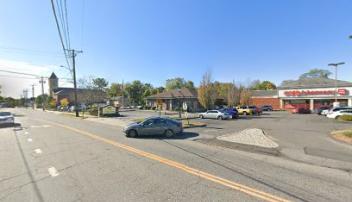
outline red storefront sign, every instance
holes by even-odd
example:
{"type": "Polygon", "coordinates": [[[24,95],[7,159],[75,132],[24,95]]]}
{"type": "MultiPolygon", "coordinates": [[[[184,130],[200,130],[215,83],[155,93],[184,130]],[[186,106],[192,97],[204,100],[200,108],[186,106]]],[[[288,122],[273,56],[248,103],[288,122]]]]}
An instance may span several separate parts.
{"type": "Polygon", "coordinates": [[[338,91],[337,91],[339,95],[346,95],[347,94],[347,90],[345,89],[338,89],[338,91]]]}
{"type": "MultiPolygon", "coordinates": [[[[287,96],[299,96],[316,95],[334,95],[335,93],[335,91],[333,90],[293,90],[289,91],[285,91],[284,94],[287,96]]],[[[340,95],[345,95],[347,94],[347,90],[345,89],[338,89],[337,92],[340,95]]]]}

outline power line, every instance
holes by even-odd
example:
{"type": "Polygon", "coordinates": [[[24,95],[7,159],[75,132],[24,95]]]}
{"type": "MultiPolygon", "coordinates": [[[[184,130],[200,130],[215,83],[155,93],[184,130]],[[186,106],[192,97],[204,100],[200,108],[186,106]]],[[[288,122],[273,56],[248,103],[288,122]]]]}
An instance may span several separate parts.
{"type": "Polygon", "coordinates": [[[24,75],[38,77],[38,78],[41,76],[38,75],[26,73],[13,71],[5,70],[1,70],[0,68],[0,72],[3,72],[17,74],[24,75]]]}
{"type": "Polygon", "coordinates": [[[0,74],[0,77],[10,78],[25,79],[37,80],[38,78],[23,77],[19,76],[9,75],[4,75],[0,74]]]}
{"type": "Polygon", "coordinates": [[[6,50],[17,51],[27,52],[31,53],[42,54],[50,54],[59,56],[60,54],[61,53],[48,51],[43,50],[27,49],[23,48],[11,47],[4,46],[0,46],[0,49],[6,50]]]}
{"type": "Polygon", "coordinates": [[[61,0],[56,0],[57,9],[59,20],[59,21],[61,24],[61,29],[64,37],[63,37],[65,41],[65,45],[67,49],[69,49],[68,46],[68,41],[66,27],[65,18],[64,18],[62,2],[61,0]]]}
{"type": "Polygon", "coordinates": [[[70,44],[71,46],[70,37],[69,28],[68,17],[67,6],[67,2],[68,1],[64,0],[65,13],[66,23],[66,28],[68,40],[68,46],[69,50],[71,47],[70,44]]]}
{"type": "Polygon", "coordinates": [[[54,16],[56,24],[56,25],[59,35],[61,43],[65,57],[68,67],[70,67],[70,64],[67,57],[69,56],[66,54],[66,50],[63,39],[60,28],[56,13],[54,2],[55,1],[51,0],[51,3],[54,16]]]}
{"type": "MultiPolygon", "coordinates": [[[[31,74],[20,72],[5,70],[1,70],[0,68],[0,72],[4,72],[9,73],[22,75],[31,76],[37,77],[35,78],[21,77],[21,78],[36,79],[40,78],[43,76],[32,74],[31,74]]],[[[60,79],[72,81],[72,78],[70,78],[60,77],[60,79]]],[[[48,77],[42,77],[45,78],[50,78],[48,77]]],[[[13,75],[9,75],[7,76],[11,76],[13,75]]]]}

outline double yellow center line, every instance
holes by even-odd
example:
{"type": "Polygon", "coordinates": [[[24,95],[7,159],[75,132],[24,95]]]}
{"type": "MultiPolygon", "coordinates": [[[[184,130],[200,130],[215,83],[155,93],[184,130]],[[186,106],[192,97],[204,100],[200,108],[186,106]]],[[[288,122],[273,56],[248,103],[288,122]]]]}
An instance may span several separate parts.
{"type": "Polygon", "coordinates": [[[91,138],[114,146],[125,150],[135,154],[161,163],[176,168],[185,172],[202,178],[233,189],[239,191],[266,201],[273,202],[288,202],[289,200],[278,197],[273,195],[238,183],[219,177],[197,169],[193,168],[181,163],[167,159],[157,155],[140,150],[135,148],[100,136],[75,128],[65,125],[50,121],[40,120],[75,132],[80,134],[91,138]]]}

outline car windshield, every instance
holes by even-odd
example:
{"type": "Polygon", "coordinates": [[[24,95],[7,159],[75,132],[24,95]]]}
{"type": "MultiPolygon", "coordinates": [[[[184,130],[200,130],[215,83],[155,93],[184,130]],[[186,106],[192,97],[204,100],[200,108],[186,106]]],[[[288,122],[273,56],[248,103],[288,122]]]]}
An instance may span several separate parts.
{"type": "Polygon", "coordinates": [[[0,112],[0,116],[10,116],[12,114],[9,112],[0,112]]]}

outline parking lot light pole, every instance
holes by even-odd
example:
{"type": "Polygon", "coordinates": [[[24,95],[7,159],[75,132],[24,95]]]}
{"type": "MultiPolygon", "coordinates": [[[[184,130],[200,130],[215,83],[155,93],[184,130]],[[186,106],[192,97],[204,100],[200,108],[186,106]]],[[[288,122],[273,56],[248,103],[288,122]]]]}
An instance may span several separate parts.
{"type": "Polygon", "coordinates": [[[330,66],[331,66],[335,68],[335,93],[334,91],[335,102],[337,102],[337,91],[336,93],[337,89],[337,67],[346,63],[342,62],[339,62],[341,63],[331,63],[327,65],[330,66]]]}

